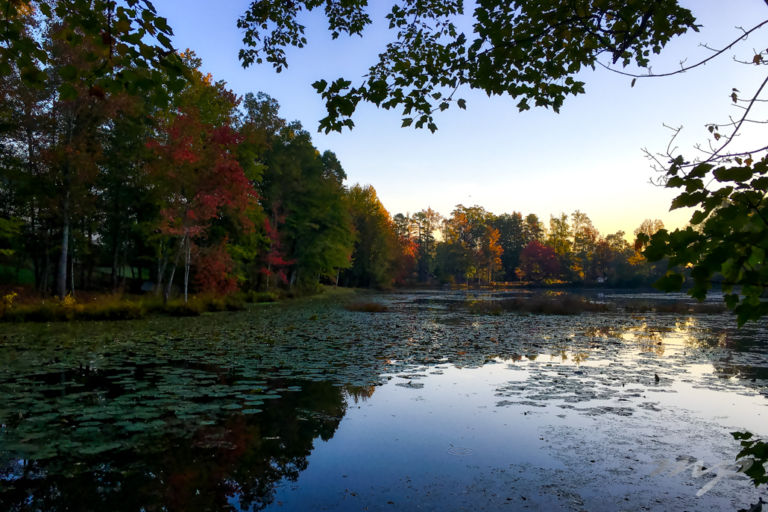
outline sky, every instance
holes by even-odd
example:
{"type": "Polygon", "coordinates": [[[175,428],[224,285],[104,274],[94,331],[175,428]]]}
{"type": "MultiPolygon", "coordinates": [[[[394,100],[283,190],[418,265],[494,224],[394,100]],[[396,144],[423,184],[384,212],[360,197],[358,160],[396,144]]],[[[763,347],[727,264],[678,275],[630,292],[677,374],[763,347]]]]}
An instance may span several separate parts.
{"type": "MultiPolygon", "coordinates": [[[[154,0],[154,5],[174,29],[173,43],[178,49],[192,48],[203,61],[202,70],[225,82],[236,94],[263,91],[279,101],[283,118],[301,121],[319,149],[336,152],[348,176],[348,184],[371,184],[389,213],[413,213],[429,207],[448,217],[456,204],[479,205],[494,213],[535,213],[547,226],[550,216],[582,210],[603,234],[624,230],[629,236],[646,218],[659,218],[670,228],[685,226],[692,212],[685,210],[668,211],[676,192],[650,183],[657,177],[642,149],[655,153],[665,150],[672,134],[665,125],[684,128],[675,143],[685,155],[695,155],[694,144],[707,142],[706,123],[723,122],[736,113],[729,98],[733,87],[751,95],[765,76],[763,68],[734,62],[734,56],[750,61],[755,48],[767,48],[768,29],[763,29],[721,57],[697,69],[667,78],[640,79],[631,87],[631,79],[600,68],[583,72],[577,77],[586,82],[586,94],[568,98],[559,113],[538,108],[519,114],[511,97],[487,97],[483,92],[461,89],[459,95],[467,100],[467,110],[451,109],[437,116],[438,132],[401,127],[401,114],[365,105],[357,107],[354,130],[328,134],[317,133],[317,123],[325,114],[323,101],[310,85],[316,80],[343,77],[357,83],[389,39],[383,17],[392,1],[371,1],[374,24],[360,37],[344,37],[332,42],[322,17],[314,14],[304,18],[309,46],[287,51],[289,68],[278,74],[268,65],[255,65],[243,70],[236,56],[243,43],[235,22],[250,3],[246,0],[154,0]]],[[[739,36],[738,26],[749,28],[768,17],[764,0],[681,0],[702,25],[699,33],[684,34],[651,61],[654,73],[679,69],[682,60],[689,64],[711,54],[702,44],[721,48],[739,36]]],[[[741,140],[766,136],[764,127],[753,125],[741,140]]]]}

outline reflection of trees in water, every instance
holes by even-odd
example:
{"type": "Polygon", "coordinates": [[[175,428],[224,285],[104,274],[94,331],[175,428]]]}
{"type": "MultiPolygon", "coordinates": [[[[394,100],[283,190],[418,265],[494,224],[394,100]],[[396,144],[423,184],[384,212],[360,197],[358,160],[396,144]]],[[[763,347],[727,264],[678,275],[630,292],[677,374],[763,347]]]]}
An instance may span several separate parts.
{"type": "Polygon", "coordinates": [[[376,386],[360,386],[346,385],[344,389],[348,397],[350,397],[354,402],[356,404],[367,401],[375,393],[376,386]]]}
{"type": "MultiPolygon", "coordinates": [[[[148,438],[140,450],[113,452],[96,458],[72,454],[42,461],[12,461],[0,467],[3,480],[0,490],[0,510],[236,510],[260,510],[272,502],[275,484],[285,478],[294,481],[305,468],[316,438],[327,440],[333,436],[346,410],[345,389],[326,382],[301,382],[302,391],[286,393],[280,398],[265,401],[262,413],[249,415],[235,414],[215,424],[199,426],[191,437],[160,435],[148,438]]],[[[364,397],[364,391],[358,390],[357,396],[364,397]]]]}

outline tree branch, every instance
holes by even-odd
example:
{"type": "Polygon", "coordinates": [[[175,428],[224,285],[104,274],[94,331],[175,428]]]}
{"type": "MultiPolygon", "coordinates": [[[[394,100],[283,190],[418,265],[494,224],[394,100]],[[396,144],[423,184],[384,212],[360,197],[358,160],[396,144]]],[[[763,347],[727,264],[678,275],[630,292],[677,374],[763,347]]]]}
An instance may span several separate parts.
{"type": "MultiPolygon", "coordinates": [[[[681,66],[681,69],[675,71],[663,73],[655,73],[639,74],[622,71],[611,67],[597,60],[599,65],[608,70],[621,75],[634,78],[654,78],[671,76],[685,72],[703,65],[718,57],[741,41],[747,38],[751,33],[756,31],[768,24],[768,18],[752,28],[746,31],[736,39],[725,47],[719,50],[712,50],[716,52],[712,55],[690,66],[681,66]]],[[[767,4],[768,0],[765,0],[767,4]]]]}

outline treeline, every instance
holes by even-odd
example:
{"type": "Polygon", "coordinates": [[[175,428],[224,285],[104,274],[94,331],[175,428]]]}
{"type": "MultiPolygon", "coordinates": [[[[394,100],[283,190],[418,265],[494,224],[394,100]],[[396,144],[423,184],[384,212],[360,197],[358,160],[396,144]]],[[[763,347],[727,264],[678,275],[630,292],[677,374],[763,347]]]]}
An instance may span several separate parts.
{"type": "Polygon", "coordinates": [[[601,237],[583,213],[551,219],[547,230],[534,215],[492,215],[480,207],[458,206],[447,220],[429,209],[410,216],[390,216],[370,186],[345,186],[346,174],[333,152],[320,152],[300,124],[280,118],[278,102],[262,93],[238,97],[223,83],[200,71],[201,63],[190,50],[165,61],[145,60],[128,44],[136,39],[130,25],[110,24],[115,4],[88,12],[93,25],[111,27],[111,33],[87,31],[67,24],[66,18],[36,17],[34,10],[20,10],[14,25],[44,52],[36,62],[22,59],[10,63],[0,79],[0,280],[17,283],[26,272],[39,293],[63,296],[83,289],[155,292],[167,300],[174,292],[227,294],[237,290],[314,289],[321,283],[374,287],[423,283],[482,283],[495,281],[644,283],[655,271],[626,243],[622,233],[601,237]]]}
{"type": "MultiPolygon", "coordinates": [[[[666,269],[666,262],[651,264],[639,253],[642,247],[628,242],[623,231],[602,236],[585,213],[577,210],[570,215],[550,216],[548,227],[534,214],[523,215],[518,212],[495,215],[478,206],[467,207],[458,204],[447,219],[429,208],[412,215],[396,214],[393,220],[397,234],[410,255],[408,279],[414,282],[430,282],[475,284],[522,281],[537,284],[602,284],[612,286],[634,286],[649,285],[658,279],[666,269]]],[[[635,230],[634,235],[641,233],[652,234],[664,227],[660,220],[646,220],[635,230]]]]}

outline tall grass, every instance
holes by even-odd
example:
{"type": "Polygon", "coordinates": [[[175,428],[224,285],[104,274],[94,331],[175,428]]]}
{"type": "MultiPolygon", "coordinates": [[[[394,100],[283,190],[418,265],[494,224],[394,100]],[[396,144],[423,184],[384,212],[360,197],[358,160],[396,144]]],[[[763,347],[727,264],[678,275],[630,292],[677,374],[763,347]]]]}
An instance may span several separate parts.
{"type": "Polygon", "coordinates": [[[179,299],[165,303],[159,298],[125,298],[119,295],[104,295],[94,297],[86,302],[78,302],[69,296],[63,300],[53,299],[45,300],[38,303],[14,304],[7,307],[0,307],[0,321],[35,322],[86,320],[126,320],[143,318],[150,314],[163,314],[173,316],[198,316],[206,312],[229,311],[238,311],[246,308],[243,299],[233,296],[222,297],[212,295],[194,296],[186,303],[179,299]]]}

